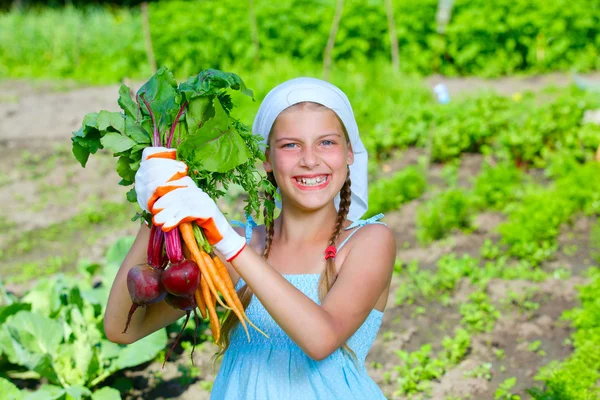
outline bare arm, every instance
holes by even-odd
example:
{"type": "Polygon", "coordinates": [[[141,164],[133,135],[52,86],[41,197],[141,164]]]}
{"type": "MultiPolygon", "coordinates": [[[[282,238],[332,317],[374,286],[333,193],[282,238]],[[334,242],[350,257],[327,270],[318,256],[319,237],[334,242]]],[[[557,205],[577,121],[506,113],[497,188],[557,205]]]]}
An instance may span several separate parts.
{"type": "Polygon", "coordinates": [[[144,223],[139,230],[133,245],[124,260],[116,276],[111,289],[104,317],[104,327],[107,338],[113,342],[121,344],[130,344],[176,321],[184,315],[183,311],[173,309],[164,301],[145,307],[139,307],[133,315],[130,326],[125,334],[122,333],[126,323],[129,310],[132,303],[127,286],[127,273],[133,266],[147,262],[147,248],[150,232],[149,228],[144,223]]]}
{"type": "Polygon", "coordinates": [[[324,299],[321,306],[317,304],[289,282],[254,251],[247,246],[232,262],[233,267],[251,288],[253,292],[276,322],[307,355],[316,360],[324,359],[337,349],[352,336],[363,323],[388,285],[392,275],[396,251],[395,239],[390,229],[383,225],[375,224],[363,228],[355,235],[356,239],[341,268],[336,282],[324,299]]]}

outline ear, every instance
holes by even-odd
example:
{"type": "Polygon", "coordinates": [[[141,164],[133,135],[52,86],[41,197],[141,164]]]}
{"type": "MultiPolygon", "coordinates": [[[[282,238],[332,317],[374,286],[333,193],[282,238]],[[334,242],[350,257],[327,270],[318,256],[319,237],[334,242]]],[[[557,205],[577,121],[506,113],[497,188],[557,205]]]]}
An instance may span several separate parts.
{"type": "Polygon", "coordinates": [[[350,165],[352,165],[354,162],[354,154],[351,148],[350,144],[348,144],[347,160],[347,164],[350,165]]]}
{"type": "Polygon", "coordinates": [[[268,147],[265,151],[265,157],[266,161],[263,162],[263,166],[266,172],[272,172],[273,170],[270,158],[270,152],[268,147]]]}

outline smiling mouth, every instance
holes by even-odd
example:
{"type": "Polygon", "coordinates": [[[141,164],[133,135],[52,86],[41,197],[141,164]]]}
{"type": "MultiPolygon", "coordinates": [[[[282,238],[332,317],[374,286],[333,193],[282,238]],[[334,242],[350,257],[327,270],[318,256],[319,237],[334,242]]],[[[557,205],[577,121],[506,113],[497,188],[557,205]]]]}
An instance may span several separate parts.
{"type": "Polygon", "coordinates": [[[330,180],[330,175],[323,175],[318,177],[310,178],[305,178],[299,177],[293,178],[299,186],[306,187],[315,187],[320,186],[326,183],[330,180]]]}

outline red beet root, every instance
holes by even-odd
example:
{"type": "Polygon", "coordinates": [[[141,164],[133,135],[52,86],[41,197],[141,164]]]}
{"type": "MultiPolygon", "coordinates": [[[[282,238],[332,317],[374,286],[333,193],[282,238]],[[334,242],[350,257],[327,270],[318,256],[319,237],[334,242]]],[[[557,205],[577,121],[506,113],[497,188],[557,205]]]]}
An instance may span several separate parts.
{"type": "Polygon", "coordinates": [[[162,273],[161,282],[167,292],[176,296],[185,297],[193,297],[199,285],[200,279],[200,271],[196,263],[191,260],[185,260],[181,262],[173,264],[162,273]]]}
{"type": "Polygon", "coordinates": [[[123,334],[127,331],[133,314],[138,307],[158,302],[165,299],[166,293],[161,283],[161,276],[163,271],[146,264],[141,264],[135,266],[129,270],[127,277],[127,285],[133,303],[130,309],[127,322],[123,334]]]}
{"type": "Polygon", "coordinates": [[[170,305],[171,307],[185,311],[191,311],[196,307],[196,303],[194,297],[182,297],[173,295],[169,293],[165,298],[166,303],[170,305]]]}

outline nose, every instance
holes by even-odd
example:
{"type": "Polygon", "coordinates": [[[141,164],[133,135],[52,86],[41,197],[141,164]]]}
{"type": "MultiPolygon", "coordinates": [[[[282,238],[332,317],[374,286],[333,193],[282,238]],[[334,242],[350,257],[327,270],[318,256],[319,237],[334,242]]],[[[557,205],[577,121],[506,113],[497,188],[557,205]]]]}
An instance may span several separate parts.
{"type": "Polygon", "coordinates": [[[300,161],[301,166],[303,166],[309,168],[313,168],[319,165],[320,165],[320,158],[316,150],[311,146],[310,146],[305,147],[305,148],[300,161]]]}

